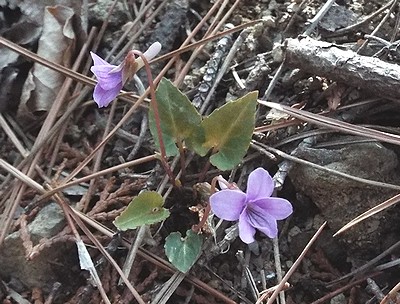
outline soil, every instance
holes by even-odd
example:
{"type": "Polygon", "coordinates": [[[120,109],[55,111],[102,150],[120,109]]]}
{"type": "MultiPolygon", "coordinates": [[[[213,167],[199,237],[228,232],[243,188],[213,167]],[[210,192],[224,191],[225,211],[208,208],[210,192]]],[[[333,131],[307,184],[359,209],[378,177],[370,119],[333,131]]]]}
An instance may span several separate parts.
{"type": "MultiPolygon", "coordinates": [[[[88,271],[81,270],[76,245],[78,234],[86,245],[110,303],[138,303],[130,289],[120,281],[120,275],[91,238],[90,231],[121,268],[127,258],[129,246],[139,238],[141,243],[128,278],[144,303],[266,303],[285,274],[290,274],[279,298],[280,303],[400,303],[399,285],[400,209],[395,205],[400,188],[399,161],[400,152],[398,91],[400,78],[399,30],[400,7],[397,1],[336,1],[319,20],[315,19],[330,1],[256,0],[230,2],[177,0],[164,2],[156,0],[150,5],[143,1],[90,1],[87,8],[79,1],[0,1],[0,183],[0,300],[4,303],[101,303],[104,299],[88,271]],[[144,51],[155,41],[161,42],[163,57],[178,49],[191,34],[189,45],[201,40],[225,17],[221,27],[210,36],[222,31],[232,31],[178,53],[175,63],[164,69],[170,57],[150,63],[154,79],[161,74],[177,84],[203,115],[252,91],[259,91],[259,99],[274,103],[268,107],[258,104],[253,140],[242,162],[231,171],[220,171],[202,157],[185,152],[187,163],[179,182],[172,185],[155,151],[154,141],[148,129],[148,103],[132,108],[144,90],[133,80],[123,88],[131,93],[100,109],[94,102],[90,50],[114,64],[120,64],[129,48],[144,51]],[[170,264],[164,252],[165,239],[173,232],[184,234],[199,223],[207,207],[213,178],[221,175],[244,191],[249,173],[259,167],[267,169],[276,182],[277,195],[292,202],[294,213],[287,219],[279,222],[279,239],[272,240],[258,231],[255,243],[247,245],[239,239],[235,222],[225,221],[216,229],[217,218],[204,225],[202,253],[185,278],[170,264]],[[171,216],[161,224],[149,225],[147,229],[118,232],[113,221],[142,190],[159,190],[165,197],[164,206],[171,216]],[[381,211],[370,216],[341,234],[332,236],[350,221],[386,201],[381,211]],[[78,179],[106,169],[110,170],[48,195],[44,194],[70,180],[78,179]],[[122,124],[99,150],[94,150],[122,119],[122,124]],[[308,246],[315,233],[324,226],[314,243],[308,246]],[[211,19],[202,20],[214,8],[211,19]],[[84,215],[77,217],[70,207],[84,215]],[[300,265],[294,262],[301,256],[300,265]]],[[[168,161],[176,175],[183,166],[171,157],[168,161]]],[[[149,82],[144,69],[136,73],[145,88],[149,82]]]]}

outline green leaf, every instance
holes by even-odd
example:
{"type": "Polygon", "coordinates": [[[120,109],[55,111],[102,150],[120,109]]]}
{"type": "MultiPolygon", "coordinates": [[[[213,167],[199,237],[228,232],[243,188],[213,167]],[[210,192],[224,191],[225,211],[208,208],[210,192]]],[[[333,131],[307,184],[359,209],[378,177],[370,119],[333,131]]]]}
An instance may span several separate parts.
{"type": "Polygon", "coordinates": [[[184,240],[179,232],[174,232],[170,234],[167,238],[164,246],[166,255],[171,263],[180,271],[186,273],[193,265],[197,259],[200,254],[201,250],[202,242],[203,241],[201,236],[191,230],[187,230],[184,240]]]}
{"type": "Polygon", "coordinates": [[[124,211],[115,219],[114,224],[118,229],[124,231],[129,229],[133,229],[139,226],[156,223],[161,221],[165,219],[169,216],[169,211],[163,207],[163,200],[162,196],[158,193],[154,191],[147,191],[141,193],[136,197],[132,201],[124,211]]]}
{"type": "MultiPolygon", "coordinates": [[[[173,156],[177,154],[178,150],[175,143],[184,141],[192,136],[195,132],[197,140],[201,141],[203,140],[198,138],[202,133],[200,125],[202,120],[201,116],[186,96],[167,79],[163,78],[160,82],[156,91],[156,96],[161,127],[164,143],[165,143],[167,156],[173,156]]],[[[149,122],[150,130],[156,145],[159,149],[159,143],[155,120],[153,109],[150,109],[149,122]]]]}
{"type": "Polygon", "coordinates": [[[210,162],[215,166],[221,170],[229,170],[238,165],[246,153],[250,143],[255,124],[255,116],[258,92],[251,92],[246,95],[234,101],[229,102],[216,110],[203,120],[202,124],[205,134],[205,142],[200,146],[194,146],[195,151],[199,154],[203,156],[212,148],[216,153],[210,157],[210,162]]]}

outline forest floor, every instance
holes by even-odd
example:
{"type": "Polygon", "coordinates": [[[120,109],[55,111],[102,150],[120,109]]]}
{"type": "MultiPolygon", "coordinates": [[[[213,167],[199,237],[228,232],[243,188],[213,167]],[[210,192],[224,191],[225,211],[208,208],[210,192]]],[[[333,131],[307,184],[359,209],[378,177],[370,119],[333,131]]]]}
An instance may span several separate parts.
{"type": "MultiPolygon", "coordinates": [[[[4,303],[261,303],[400,303],[400,276],[398,270],[400,259],[400,210],[396,204],[399,199],[400,113],[400,3],[396,1],[298,1],[294,0],[204,1],[177,0],[125,1],[55,1],[0,1],[0,300],[4,303]],[[143,93],[149,82],[144,68],[123,86],[124,93],[106,107],[97,107],[92,95],[96,80],[91,71],[91,51],[112,64],[119,65],[129,49],[144,51],[155,41],[161,42],[162,50],[150,63],[153,79],[167,78],[186,95],[204,117],[253,91],[259,92],[254,131],[245,155],[232,170],[223,170],[206,155],[199,156],[182,147],[180,157],[167,157],[164,164],[149,130],[150,93],[143,93]],[[269,171],[276,185],[275,194],[291,202],[294,211],[288,218],[278,222],[279,234],[274,240],[258,231],[250,246],[240,239],[235,221],[220,221],[211,215],[201,231],[201,249],[185,276],[173,266],[187,261],[187,252],[173,260],[165,251],[167,238],[178,231],[182,236],[195,227],[207,212],[214,177],[221,175],[244,191],[249,174],[259,166],[269,171]],[[148,189],[160,193],[169,216],[165,221],[118,232],[114,221],[135,197],[148,189]],[[350,222],[346,231],[333,235],[350,222]],[[124,264],[131,256],[131,270],[124,264]],[[166,167],[172,168],[168,177],[166,167]]],[[[217,130],[223,138],[232,125],[223,118],[217,130]]],[[[249,123],[248,118],[239,121],[235,132],[249,123]]]]}

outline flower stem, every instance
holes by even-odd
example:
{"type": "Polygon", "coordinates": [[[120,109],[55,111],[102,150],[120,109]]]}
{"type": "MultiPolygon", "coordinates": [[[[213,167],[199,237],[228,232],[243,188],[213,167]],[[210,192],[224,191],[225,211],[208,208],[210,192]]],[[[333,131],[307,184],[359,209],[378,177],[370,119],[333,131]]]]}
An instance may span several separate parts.
{"type": "Polygon", "coordinates": [[[147,59],[142,52],[135,50],[131,51],[136,55],[140,56],[143,61],[145,68],[147,76],[150,89],[151,99],[150,104],[153,110],[156,126],[160,149],[161,158],[161,162],[169,177],[172,184],[175,185],[175,177],[171,170],[169,165],[166,159],[166,151],[163,139],[161,127],[159,114],[155,91],[155,86],[152,75],[150,67],[147,59]]]}
{"type": "Polygon", "coordinates": [[[199,182],[200,182],[204,181],[208,170],[209,170],[211,165],[210,160],[210,156],[216,153],[217,152],[215,148],[213,148],[210,154],[210,155],[207,160],[206,164],[205,164],[203,169],[200,174],[199,178],[199,182]]]}
{"type": "MultiPolygon", "coordinates": [[[[205,206],[203,217],[197,225],[193,225],[192,227],[192,231],[196,232],[194,233],[199,233],[199,232],[205,224],[209,216],[211,210],[211,206],[209,200],[207,202],[206,208],[205,206]]],[[[216,184],[218,177],[214,177],[212,180],[211,184],[211,188],[210,197],[214,192],[215,194],[216,184]]]]}
{"type": "Polygon", "coordinates": [[[184,179],[184,178],[186,171],[185,165],[186,161],[184,148],[182,142],[183,141],[178,141],[177,143],[180,155],[181,173],[182,178],[180,179],[184,179]]]}

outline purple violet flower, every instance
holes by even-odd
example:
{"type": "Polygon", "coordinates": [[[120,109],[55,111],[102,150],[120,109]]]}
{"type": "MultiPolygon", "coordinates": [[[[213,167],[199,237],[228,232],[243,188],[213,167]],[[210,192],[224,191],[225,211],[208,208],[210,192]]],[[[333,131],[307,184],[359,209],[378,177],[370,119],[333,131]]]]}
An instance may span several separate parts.
{"type": "MultiPolygon", "coordinates": [[[[91,70],[96,77],[98,82],[95,87],[93,95],[94,101],[98,104],[99,108],[108,106],[117,96],[125,83],[132,78],[137,71],[145,65],[141,57],[136,58],[135,54],[131,50],[126,56],[123,62],[118,66],[110,64],[91,51],[90,53],[94,63],[91,70]]],[[[161,44],[155,41],[143,55],[149,61],[157,55],[161,49],[161,44]]]]}
{"type": "Polygon", "coordinates": [[[232,189],[226,188],[211,195],[210,199],[211,209],[215,215],[224,220],[233,221],[239,220],[239,235],[242,241],[249,244],[255,241],[254,236],[257,229],[271,238],[275,238],[278,234],[277,221],[287,218],[293,211],[291,203],[284,198],[271,197],[274,189],[274,183],[268,172],[262,168],[256,168],[249,176],[247,184],[247,192],[245,193],[238,189],[232,189]]]}

